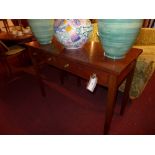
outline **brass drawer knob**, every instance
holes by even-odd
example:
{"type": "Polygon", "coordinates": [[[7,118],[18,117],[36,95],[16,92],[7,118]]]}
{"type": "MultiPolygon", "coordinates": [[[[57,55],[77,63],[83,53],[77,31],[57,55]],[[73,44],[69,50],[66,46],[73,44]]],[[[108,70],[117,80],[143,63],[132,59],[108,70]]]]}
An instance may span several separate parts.
{"type": "Polygon", "coordinates": [[[69,64],[65,64],[64,67],[65,68],[69,67],[69,64]]]}
{"type": "Polygon", "coordinates": [[[55,61],[57,60],[53,57],[49,57],[48,59],[47,57],[47,61],[55,61]]]}

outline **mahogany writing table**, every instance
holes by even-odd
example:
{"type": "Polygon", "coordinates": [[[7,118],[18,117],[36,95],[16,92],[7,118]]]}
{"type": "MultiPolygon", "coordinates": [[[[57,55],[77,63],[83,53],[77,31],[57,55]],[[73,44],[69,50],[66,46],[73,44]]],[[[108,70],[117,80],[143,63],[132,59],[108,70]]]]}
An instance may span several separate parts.
{"type": "Polygon", "coordinates": [[[137,58],[141,54],[142,50],[133,48],[130,50],[124,59],[116,60],[109,59],[104,56],[104,52],[100,43],[98,42],[90,42],[86,43],[84,47],[80,49],[68,50],[64,48],[56,41],[53,41],[52,44],[44,45],[40,45],[37,41],[33,41],[25,44],[28,48],[36,73],[43,95],[45,95],[44,85],[41,78],[39,71],[39,63],[46,63],[54,66],[61,70],[64,70],[85,79],[89,80],[90,76],[95,73],[98,79],[98,84],[104,86],[108,88],[108,92],[107,99],[105,116],[104,127],[104,134],[108,134],[113,114],[115,104],[116,100],[116,96],[119,85],[126,79],[126,84],[122,102],[121,111],[120,113],[123,114],[125,106],[128,101],[129,97],[129,92],[131,84],[135,66],[137,58]]]}

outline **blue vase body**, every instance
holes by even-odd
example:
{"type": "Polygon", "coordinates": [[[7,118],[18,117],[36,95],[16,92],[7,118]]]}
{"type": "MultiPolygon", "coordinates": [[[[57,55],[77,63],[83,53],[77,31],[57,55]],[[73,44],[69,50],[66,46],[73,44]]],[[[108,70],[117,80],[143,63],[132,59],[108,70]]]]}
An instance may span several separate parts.
{"type": "Polygon", "coordinates": [[[134,43],[136,39],[142,25],[143,21],[142,19],[100,19],[98,22],[99,36],[101,43],[103,47],[105,56],[114,59],[120,59],[124,58],[126,54],[132,46],[134,43]]]}
{"type": "Polygon", "coordinates": [[[54,27],[53,29],[54,20],[50,19],[29,19],[28,21],[32,31],[34,35],[40,44],[47,44],[51,43],[52,38],[54,34],[54,27]]]}

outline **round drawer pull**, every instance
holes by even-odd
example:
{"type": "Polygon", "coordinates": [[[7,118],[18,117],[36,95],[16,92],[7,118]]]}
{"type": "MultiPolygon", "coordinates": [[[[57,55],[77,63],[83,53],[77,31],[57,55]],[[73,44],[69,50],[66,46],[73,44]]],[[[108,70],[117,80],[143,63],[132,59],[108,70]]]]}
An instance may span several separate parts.
{"type": "Polygon", "coordinates": [[[69,64],[65,64],[64,67],[65,68],[69,67],[69,64]]]}

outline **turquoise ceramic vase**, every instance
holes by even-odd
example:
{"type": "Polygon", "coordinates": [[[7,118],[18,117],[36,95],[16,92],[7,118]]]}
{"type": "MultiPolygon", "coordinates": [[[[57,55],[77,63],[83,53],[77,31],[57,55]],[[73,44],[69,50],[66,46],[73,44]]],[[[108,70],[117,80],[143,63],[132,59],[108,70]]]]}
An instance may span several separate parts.
{"type": "Polygon", "coordinates": [[[54,34],[54,27],[53,29],[54,20],[50,19],[29,19],[28,21],[32,31],[37,40],[40,44],[47,44],[51,43],[52,38],[54,34]]]}
{"type": "Polygon", "coordinates": [[[104,55],[107,57],[114,59],[120,59],[124,58],[126,54],[132,46],[134,43],[136,39],[142,25],[143,21],[144,20],[138,19],[101,19],[97,21],[99,22],[98,23],[99,37],[104,50],[104,55]]]}

